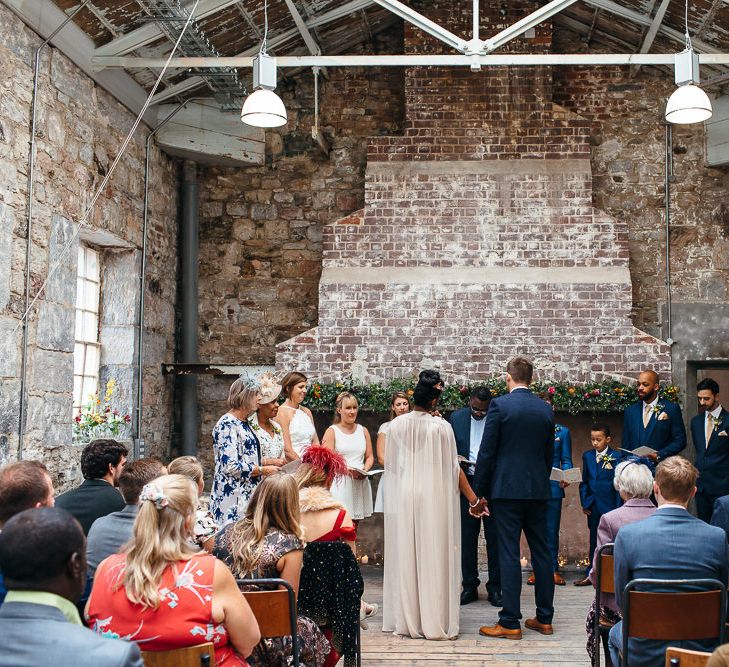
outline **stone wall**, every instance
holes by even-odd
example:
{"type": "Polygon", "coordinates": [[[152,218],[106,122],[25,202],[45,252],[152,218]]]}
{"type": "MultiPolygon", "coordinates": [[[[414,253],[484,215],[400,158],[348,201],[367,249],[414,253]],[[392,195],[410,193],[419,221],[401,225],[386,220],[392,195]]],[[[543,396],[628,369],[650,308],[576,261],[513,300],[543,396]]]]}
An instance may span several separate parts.
{"type": "MultiPolygon", "coordinates": [[[[76,250],[79,239],[102,250],[101,379],[114,377],[121,383],[116,406],[134,415],[136,391],[135,357],[139,267],[142,229],[144,145],[148,129],[141,125],[85,226],[74,241],[75,225],[111,164],[135,117],[92,81],[56,49],[45,48],[40,69],[31,265],[31,296],[35,295],[49,274],[49,266],[59,265],[29,319],[28,396],[24,457],[44,460],[51,468],[59,487],[77,480],[79,447],[72,446],[72,417],[74,306],[76,295],[76,250]],[[63,256],[60,250],[70,243],[70,251],[63,256]]],[[[22,330],[17,326],[23,311],[26,247],[30,110],[33,81],[33,55],[42,40],[7,9],[0,5],[0,31],[5,36],[0,50],[0,314],[3,348],[0,364],[0,462],[17,457],[22,330]]],[[[176,285],[177,165],[154,148],[151,162],[150,217],[147,271],[144,376],[145,399],[143,431],[150,452],[166,456],[169,444],[172,414],[172,384],[161,376],[160,363],[174,359],[174,304],[176,285]]]]}

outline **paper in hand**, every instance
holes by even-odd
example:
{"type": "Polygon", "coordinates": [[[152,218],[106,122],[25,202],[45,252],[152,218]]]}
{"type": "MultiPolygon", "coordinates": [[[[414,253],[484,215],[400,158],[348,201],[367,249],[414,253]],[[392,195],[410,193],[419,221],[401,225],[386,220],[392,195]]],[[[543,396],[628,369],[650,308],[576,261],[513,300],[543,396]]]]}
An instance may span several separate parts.
{"type": "Polygon", "coordinates": [[[641,446],[631,451],[632,450],[621,449],[621,451],[640,457],[645,457],[649,456],[653,454],[657,454],[657,450],[655,450],[647,446],[641,446]]]}
{"type": "Polygon", "coordinates": [[[350,467],[349,470],[353,472],[356,472],[364,476],[371,477],[384,472],[384,469],[370,470],[366,471],[360,468],[350,467]]]}
{"type": "Polygon", "coordinates": [[[578,483],[582,481],[582,474],[580,468],[572,468],[567,470],[563,470],[553,467],[550,476],[551,481],[571,483],[578,483]]]}

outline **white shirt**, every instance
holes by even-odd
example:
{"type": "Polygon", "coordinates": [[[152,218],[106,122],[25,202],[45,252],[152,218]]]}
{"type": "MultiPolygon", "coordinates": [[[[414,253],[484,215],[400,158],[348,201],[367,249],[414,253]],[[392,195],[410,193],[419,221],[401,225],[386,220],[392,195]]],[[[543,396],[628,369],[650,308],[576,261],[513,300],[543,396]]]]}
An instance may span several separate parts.
{"type": "Polygon", "coordinates": [[[643,409],[645,412],[647,406],[651,407],[651,411],[655,409],[655,405],[656,406],[659,399],[659,395],[656,395],[655,399],[650,403],[646,404],[644,401],[643,405],[643,409]]]}
{"type": "Polygon", "coordinates": [[[712,421],[712,429],[714,424],[721,414],[722,407],[720,403],[712,412],[706,411],[705,422],[705,428],[710,415],[714,418],[712,421]]]}
{"type": "MultiPolygon", "coordinates": [[[[482,419],[478,420],[471,415],[470,420],[470,439],[469,460],[476,461],[477,459],[484,431],[486,418],[484,416],[482,419]]],[[[475,466],[471,465],[469,468],[469,474],[474,474],[475,470],[475,466]]]]}
{"type": "Polygon", "coordinates": [[[600,452],[596,450],[596,459],[597,463],[600,463],[602,459],[603,459],[608,456],[609,456],[610,452],[609,453],[609,448],[606,448],[606,449],[601,452],[600,452]]]}
{"type": "Polygon", "coordinates": [[[657,507],[657,510],[665,509],[670,508],[674,509],[676,508],[684,510],[688,509],[684,506],[679,504],[673,503],[665,503],[657,507]]]}
{"type": "Polygon", "coordinates": [[[524,385],[517,385],[510,390],[510,394],[511,393],[516,390],[520,389],[524,389],[526,390],[530,389],[526,386],[524,385]]]}

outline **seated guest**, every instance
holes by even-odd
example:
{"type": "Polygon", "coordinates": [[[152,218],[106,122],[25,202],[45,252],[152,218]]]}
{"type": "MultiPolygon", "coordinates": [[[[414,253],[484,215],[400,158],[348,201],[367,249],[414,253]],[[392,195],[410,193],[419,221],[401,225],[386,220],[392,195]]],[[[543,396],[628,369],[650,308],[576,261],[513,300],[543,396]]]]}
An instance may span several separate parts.
{"type": "Polygon", "coordinates": [[[729,495],[726,495],[719,498],[715,501],[710,523],[712,525],[723,529],[729,542],[729,495]]]}
{"type": "Polygon", "coordinates": [[[85,539],[79,523],[67,512],[59,508],[44,507],[22,511],[6,523],[0,536],[0,563],[9,590],[4,604],[0,609],[0,667],[13,667],[52,664],[56,667],[98,667],[104,665],[123,667],[143,667],[139,649],[134,643],[98,636],[83,626],[75,606],[86,582],[85,539]]]}
{"type": "MultiPolygon", "coordinates": [[[[650,518],[621,527],[617,535],[614,550],[614,582],[618,607],[623,609],[622,591],[628,582],[638,578],[661,579],[718,579],[725,587],[729,578],[729,558],[726,537],[723,531],[692,516],[686,509],[690,499],[695,495],[698,470],[682,456],[672,456],[660,462],[657,466],[653,489],[659,508],[650,518]]],[[[718,645],[718,638],[687,641],[660,641],[636,638],[629,638],[630,666],[646,667],[664,664],[666,647],[670,646],[710,652],[718,645]]],[[[622,622],[618,622],[610,631],[609,643],[613,664],[619,664],[619,653],[622,648],[622,622]]]]}
{"type": "Polygon", "coordinates": [[[56,497],[56,505],[68,511],[80,522],[86,535],[94,521],[99,517],[123,510],[125,505],[124,500],[116,488],[119,476],[125,464],[128,453],[127,447],[121,443],[108,439],[97,439],[86,445],[81,455],[81,469],[84,481],[81,485],[56,497]]]}
{"type": "Polygon", "coordinates": [[[165,651],[212,641],[215,646],[215,664],[224,667],[247,665],[245,660],[260,638],[257,622],[245,598],[241,596],[232,575],[226,566],[207,553],[201,553],[187,543],[197,501],[197,492],[191,480],[181,475],[164,475],[143,487],[132,539],[123,553],[110,556],[98,566],[85,614],[94,631],[104,636],[130,636],[147,651],[165,651]]]}
{"type": "MultiPolygon", "coordinates": [[[[0,469],[0,530],[11,517],[25,510],[45,506],[53,507],[54,503],[54,490],[50,476],[45,466],[40,461],[24,460],[6,465],[0,469]]],[[[2,572],[0,568],[0,605],[3,601],[6,593],[2,572]]]]}
{"type": "MultiPolygon", "coordinates": [[[[653,478],[650,468],[636,461],[622,461],[615,469],[614,485],[624,503],[622,506],[603,515],[598,525],[596,549],[593,559],[594,566],[588,575],[594,586],[597,580],[597,550],[605,544],[614,543],[617,534],[622,526],[642,520],[652,515],[656,509],[650,498],[653,488],[653,478]]],[[[601,594],[600,622],[611,626],[622,618],[612,594],[601,594]]],[[[595,600],[593,599],[586,621],[587,639],[587,651],[593,664],[595,664],[594,647],[594,630],[595,600]]]]}
{"type": "MultiPolygon", "coordinates": [[[[299,501],[297,484],[290,475],[280,474],[266,479],[255,489],[247,508],[245,518],[233,524],[229,524],[216,536],[214,554],[226,563],[237,578],[282,578],[289,582],[297,595],[304,547],[302,530],[299,521],[299,501]]],[[[303,665],[317,667],[323,664],[329,652],[329,644],[312,620],[304,616],[298,615],[297,629],[300,645],[300,660],[303,665]]],[[[252,665],[286,664],[291,652],[291,643],[289,638],[264,639],[254,651],[249,661],[252,665]]]]}
{"type": "Polygon", "coordinates": [[[96,569],[101,561],[113,554],[120,552],[123,545],[132,537],[134,524],[137,514],[139,497],[144,486],[148,483],[166,473],[164,466],[159,460],[151,458],[143,458],[125,465],[119,477],[119,488],[126,504],[123,510],[96,519],[89,530],[87,540],[87,551],[88,577],[93,580],[96,569]]]}
{"type": "Polygon", "coordinates": [[[198,492],[198,503],[195,514],[195,522],[193,528],[192,540],[199,547],[209,552],[213,549],[215,536],[219,528],[209,509],[209,496],[204,495],[204,473],[202,465],[195,456],[182,456],[172,460],[168,466],[168,474],[181,474],[191,479],[196,485],[198,492]]]}
{"type": "Polygon", "coordinates": [[[706,667],[729,667],[729,644],[724,644],[715,649],[706,664],[706,667]]]}
{"type": "Polygon", "coordinates": [[[588,586],[592,583],[588,576],[593,564],[592,560],[596,547],[598,526],[601,517],[621,504],[620,496],[614,486],[615,467],[622,456],[620,452],[609,447],[612,441],[610,429],[606,424],[592,424],[590,435],[593,450],[588,450],[583,454],[582,469],[582,481],[579,487],[580,500],[583,512],[587,517],[589,533],[589,564],[585,572],[585,577],[575,582],[575,586],[588,586]]]}

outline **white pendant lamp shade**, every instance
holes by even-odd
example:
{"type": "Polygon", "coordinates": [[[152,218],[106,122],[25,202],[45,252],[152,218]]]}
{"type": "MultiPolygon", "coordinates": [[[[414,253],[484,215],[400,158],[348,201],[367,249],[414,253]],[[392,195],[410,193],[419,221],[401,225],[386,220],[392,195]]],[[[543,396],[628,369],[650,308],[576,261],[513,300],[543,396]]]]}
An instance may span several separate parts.
{"type": "Polygon", "coordinates": [[[708,95],[698,86],[691,84],[678,86],[669,99],[666,107],[665,116],[666,121],[675,124],[690,124],[702,122],[712,117],[712,106],[708,95]]]}
{"type": "Polygon", "coordinates": [[[272,90],[262,88],[255,91],[247,97],[244,103],[241,114],[241,120],[246,123],[253,126],[266,128],[277,127],[281,126],[287,123],[287,113],[284,104],[278,95],[272,90]]]}

